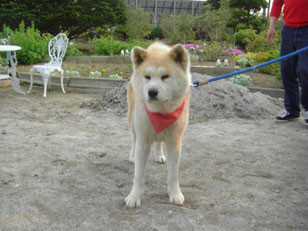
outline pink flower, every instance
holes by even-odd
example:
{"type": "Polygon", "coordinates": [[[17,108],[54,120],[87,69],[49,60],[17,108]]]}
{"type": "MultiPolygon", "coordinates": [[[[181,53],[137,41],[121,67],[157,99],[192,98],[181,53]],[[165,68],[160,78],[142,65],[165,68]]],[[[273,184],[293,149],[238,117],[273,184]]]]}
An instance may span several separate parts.
{"type": "Polygon", "coordinates": [[[188,50],[195,48],[196,49],[202,50],[203,48],[203,46],[202,45],[194,44],[184,44],[184,47],[188,50]]]}
{"type": "Polygon", "coordinates": [[[185,44],[184,47],[188,50],[191,48],[195,48],[196,45],[194,44],[185,44]]]}
{"type": "Polygon", "coordinates": [[[226,48],[225,52],[230,55],[233,54],[238,55],[245,54],[245,52],[239,49],[229,49],[231,48],[227,49],[226,48]]]}

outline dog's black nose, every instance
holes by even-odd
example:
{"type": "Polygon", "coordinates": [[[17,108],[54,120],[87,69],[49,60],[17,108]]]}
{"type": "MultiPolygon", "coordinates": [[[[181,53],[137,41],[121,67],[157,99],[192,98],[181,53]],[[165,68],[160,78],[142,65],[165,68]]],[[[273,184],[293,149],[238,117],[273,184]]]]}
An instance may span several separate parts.
{"type": "Polygon", "coordinates": [[[158,94],[158,90],[154,88],[152,88],[148,90],[148,94],[150,97],[151,98],[156,98],[158,94]]]}

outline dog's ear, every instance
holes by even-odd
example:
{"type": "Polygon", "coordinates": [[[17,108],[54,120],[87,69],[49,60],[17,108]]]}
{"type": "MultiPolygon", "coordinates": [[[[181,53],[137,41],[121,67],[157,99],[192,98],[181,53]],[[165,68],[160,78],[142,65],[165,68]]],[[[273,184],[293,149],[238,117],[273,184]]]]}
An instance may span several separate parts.
{"type": "Polygon", "coordinates": [[[136,46],[132,49],[131,58],[131,59],[135,68],[137,68],[139,66],[143,63],[147,56],[147,51],[144,49],[138,46],[136,46]]]}
{"type": "Polygon", "coordinates": [[[185,70],[187,70],[189,67],[189,57],[188,53],[184,47],[184,46],[180,44],[176,44],[171,50],[169,55],[171,58],[172,59],[185,70]]]}

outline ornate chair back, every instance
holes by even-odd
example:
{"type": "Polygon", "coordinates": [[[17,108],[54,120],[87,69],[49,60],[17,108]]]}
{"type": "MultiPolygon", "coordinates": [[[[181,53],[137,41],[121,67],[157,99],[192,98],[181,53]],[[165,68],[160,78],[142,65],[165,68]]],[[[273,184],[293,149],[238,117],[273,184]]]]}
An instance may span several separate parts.
{"type": "Polygon", "coordinates": [[[49,55],[51,59],[48,65],[53,66],[62,66],[62,62],[65,55],[68,44],[68,40],[67,36],[63,33],[59,33],[59,34],[50,40],[48,46],[49,55]]]}

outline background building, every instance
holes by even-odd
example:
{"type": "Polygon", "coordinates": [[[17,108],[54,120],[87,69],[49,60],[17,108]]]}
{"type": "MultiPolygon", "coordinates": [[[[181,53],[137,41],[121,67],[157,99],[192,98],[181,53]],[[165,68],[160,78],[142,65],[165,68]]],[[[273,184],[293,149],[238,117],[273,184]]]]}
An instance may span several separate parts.
{"type": "Polygon", "coordinates": [[[170,14],[177,15],[181,13],[182,12],[186,12],[193,15],[193,16],[202,14],[203,12],[203,5],[206,0],[124,0],[125,4],[129,7],[140,7],[144,9],[145,11],[153,13],[153,19],[152,23],[156,25],[157,24],[159,23],[160,19],[160,15],[165,14],[170,14]]]}

